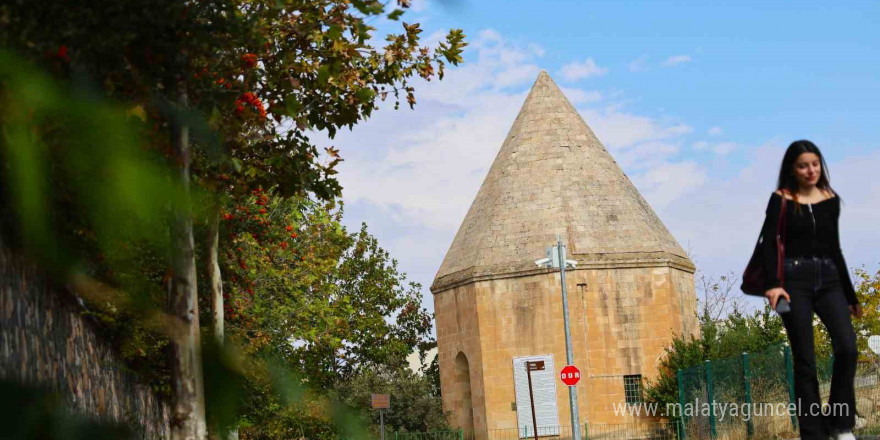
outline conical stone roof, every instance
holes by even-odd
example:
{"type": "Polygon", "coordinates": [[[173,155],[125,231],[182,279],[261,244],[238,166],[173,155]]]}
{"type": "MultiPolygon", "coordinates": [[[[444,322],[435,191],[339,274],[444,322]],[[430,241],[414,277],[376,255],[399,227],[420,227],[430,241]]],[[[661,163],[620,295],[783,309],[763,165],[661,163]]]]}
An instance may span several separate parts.
{"type": "Polygon", "coordinates": [[[568,258],[578,260],[578,267],[630,267],[668,265],[693,272],[694,266],[678,243],[592,131],[546,72],[542,71],[537,78],[462,223],[434,279],[431,289],[434,293],[475,280],[543,272],[533,262],[545,256],[545,248],[555,243],[557,233],[562,233],[568,250],[568,258]]]}

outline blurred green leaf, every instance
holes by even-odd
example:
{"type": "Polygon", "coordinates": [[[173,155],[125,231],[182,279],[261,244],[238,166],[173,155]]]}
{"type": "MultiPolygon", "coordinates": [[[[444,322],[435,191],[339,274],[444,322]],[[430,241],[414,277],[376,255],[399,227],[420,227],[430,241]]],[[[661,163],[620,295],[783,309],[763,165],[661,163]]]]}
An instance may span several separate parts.
{"type": "Polygon", "coordinates": [[[387,15],[388,19],[393,20],[399,20],[402,15],[403,15],[405,11],[401,9],[396,9],[387,15]]]}

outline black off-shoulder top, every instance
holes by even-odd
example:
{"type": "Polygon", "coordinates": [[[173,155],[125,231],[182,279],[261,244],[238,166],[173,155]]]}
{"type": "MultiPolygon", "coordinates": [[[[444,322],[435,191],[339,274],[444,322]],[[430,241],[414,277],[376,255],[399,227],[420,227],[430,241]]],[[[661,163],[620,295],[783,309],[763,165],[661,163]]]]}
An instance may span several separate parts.
{"type": "MultiPolygon", "coordinates": [[[[840,212],[840,198],[835,196],[817,203],[808,204],[786,199],[786,216],[785,257],[827,257],[833,260],[838,271],[841,284],[848,303],[856,304],[857,300],[853,286],[840,246],[838,224],[840,212]],[[800,205],[799,212],[795,212],[796,205],[800,205]]],[[[780,286],[776,268],[777,260],[776,231],[781,205],[782,196],[774,192],[771,196],[766,211],[766,215],[762,230],[763,261],[766,275],[765,290],[780,286]]]]}

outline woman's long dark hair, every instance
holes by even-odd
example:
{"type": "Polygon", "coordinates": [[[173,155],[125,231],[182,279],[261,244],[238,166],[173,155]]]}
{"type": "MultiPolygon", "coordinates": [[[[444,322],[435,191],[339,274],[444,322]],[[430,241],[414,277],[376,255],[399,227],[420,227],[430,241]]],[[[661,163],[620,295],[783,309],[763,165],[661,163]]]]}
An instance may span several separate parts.
{"type": "Polygon", "coordinates": [[[794,175],[793,168],[795,162],[800,155],[807,152],[816,154],[820,161],[821,167],[820,172],[820,176],[816,185],[820,189],[828,191],[831,190],[830,181],[830,175],[824,157],[818,147],[812,142],[808,140],[798,140],[791,143],[787,149],[783,158],[779,173],[777,184],[777,189],[781,191],[786,190],[791,194],[795,202],[795,209],[799,211],[798,198],[798,193],[799,185],[794,175]]]}

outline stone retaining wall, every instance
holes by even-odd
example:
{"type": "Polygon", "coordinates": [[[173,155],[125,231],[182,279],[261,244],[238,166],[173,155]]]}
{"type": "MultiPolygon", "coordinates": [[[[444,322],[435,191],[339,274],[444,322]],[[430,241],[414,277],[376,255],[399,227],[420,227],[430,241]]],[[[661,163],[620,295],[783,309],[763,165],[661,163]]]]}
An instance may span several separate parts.
{"type": "Polygon", "coordinates": [[[82,315],[83,309],[72,294],[52,288],[43,276],[19,260],[0,249],[0,378],[21,383],[46,386],[62,395],[74,411],[97,420],[112,420],[128,424],[145,439],[167,438],[169,429],[169,407],[147,386],[121,367],[119,358],[109,343],[103,340],[95,323],[82,315]]]}

